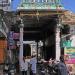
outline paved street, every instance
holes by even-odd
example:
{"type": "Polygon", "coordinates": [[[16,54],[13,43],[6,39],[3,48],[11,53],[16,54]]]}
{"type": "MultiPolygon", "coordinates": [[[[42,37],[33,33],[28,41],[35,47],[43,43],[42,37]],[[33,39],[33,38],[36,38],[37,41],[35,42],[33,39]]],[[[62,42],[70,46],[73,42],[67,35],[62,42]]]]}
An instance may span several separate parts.
{"type": "Polygon", "coordinates": [[[0,75],[3,75],[3,71],[1,69],[0,71],[0,75]]]}
{"type": "MultiPolygon", "coordinates": [[[[0,70],[0,75],[4,75],[2,70],[0,70]]],[[[21,75],[21,73],[16,73],[15,75],[21,75]]],[[[31,75],[29,73],[29,71],[27,75],[31,75]]],[[[37,75],[39,75],[38,72],[37,75]]],[[[11,74],[13,75],[15,74],[11,74]]],[[[46,75],[48,75],[47,73],[46,75]]]]}

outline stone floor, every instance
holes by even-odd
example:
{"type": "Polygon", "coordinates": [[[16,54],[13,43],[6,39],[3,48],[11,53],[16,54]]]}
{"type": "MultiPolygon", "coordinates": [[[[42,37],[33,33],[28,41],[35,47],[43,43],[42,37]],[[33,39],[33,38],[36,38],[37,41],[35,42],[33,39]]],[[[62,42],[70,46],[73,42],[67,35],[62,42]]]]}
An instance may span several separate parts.
{"type": "Polygon", "coordinates": [[[3,75],[3,71],[1,69],[0,71],[0,75],[3,75]]]}

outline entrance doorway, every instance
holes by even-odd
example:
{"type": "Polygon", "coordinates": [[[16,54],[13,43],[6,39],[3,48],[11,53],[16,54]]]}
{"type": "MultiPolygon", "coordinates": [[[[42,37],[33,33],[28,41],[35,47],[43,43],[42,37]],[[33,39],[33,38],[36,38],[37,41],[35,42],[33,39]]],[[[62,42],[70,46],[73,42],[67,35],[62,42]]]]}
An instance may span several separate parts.
{"type": "MultiPolygon", "coordinates": [[[[30,23],[28,23],[29,26],[26,25],[24,28],[24,34],[23,32],[24,36],[23,34],[23,40],[26,41],[36,41],[36,43],[39,43],[39,41],[41,40],[43,43],[43,45],[39,47],[39,45],[39,44],[38,45],[38,46],[36,45],[36,52],[38,52],[37,54],[39,54],[40,51],[40,54],[42,57],[43,58],[46,60],[49,60],[51,58],[55,59],[55,51],[56,53],[55,49],[56,51],[55,47],[55,43],[56,45],[55,40],[55,31],[56,23],[55,19],[47,19],[48,17],[44,20],[43,19],[39,20],[39,24],[38,21],[36,26],[35,21],[34,23],[32,18],[32,24],[30,23]],[[41,22],[42,20],[42,24],[41,22]],[[38,48],[38,51],[37,50],[38,48]]],[[[25,48],[24,49],[25,51],[25,48]]]]}
{"type": "Polygon", "coordinates": [[[24,57],[29,56],[31,56],[31,48],[29,44],[23,44],[23,55],[24,57]]]}

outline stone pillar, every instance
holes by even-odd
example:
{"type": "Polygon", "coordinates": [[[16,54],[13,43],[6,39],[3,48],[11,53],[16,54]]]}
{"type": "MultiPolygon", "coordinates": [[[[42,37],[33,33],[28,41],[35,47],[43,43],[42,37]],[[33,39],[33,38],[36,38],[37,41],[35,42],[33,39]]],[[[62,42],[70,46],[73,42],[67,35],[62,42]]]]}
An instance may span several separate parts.
{"type": "Polygon", "coordinates": [[[56,35],[55,39],[56,37],[56,60],[58,60],[58,62],[61,54],[60,47],[60,29],[59,25],[57,25],[56,30],[55,37],[56,35]]]}
{"type": "Polygon", "coordinates": [[[23,56],[23,27],[21,27],[20,30],[20,58],[24,57],[23,56]]]}
{"type": "Polygon", "coordinates": [[[23,28],[24,26],[21,18],[20,30],[20,46],[19,55],[19,59],[20,67],[22,65],[23,55],[23,28]]]}
{"type": "Polygon", "coordinates": [[[70,31],[71,37],[70,38],[71,42],[71,46],[74,47],[75,47],[75,25],[70,25],[70,31]]]}
{"type": "Polygon", "coordinates": [[[37,43],[37,64],[38,62],[38,48],[39,44],[38,46],[38,40],[37,43]]]}

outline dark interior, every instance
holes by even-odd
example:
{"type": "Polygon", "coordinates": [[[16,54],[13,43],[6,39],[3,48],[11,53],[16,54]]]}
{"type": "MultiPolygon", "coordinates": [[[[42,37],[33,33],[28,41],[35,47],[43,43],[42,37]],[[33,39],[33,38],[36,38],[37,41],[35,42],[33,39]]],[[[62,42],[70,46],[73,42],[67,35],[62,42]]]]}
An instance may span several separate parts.
{"type": "Polygon", "coordinates": [[[39,20],[36,15],[36,17],[31,17],[27,16],[23,17],[24,25],[25,23],[24,28],[24,36],[23,37],[24,41],[33,41],[31,40],[39,41],[40,40],[46,42],[47,38],[51,38],[49,37],[54,36],[53,38],[48,40],[49,41],[47,45],[42,46],[43,48],[41,50],[43,54],[45,59],[48,60],[51,58],[55,58],[55,34],[56,20],[56,16],[55,15],[53,16],[49,16],[39,17],[39,20]],[[51,42],[51,41],[53,41],[52,45],[51,42]]]}
{"type": "Polygon", "coordinates": [[[23,47],[24,51],[23,49],[23,55],[24,57],[29,56],[31,56],[31,48],[29,44],[24,44],[23,47]]]}

